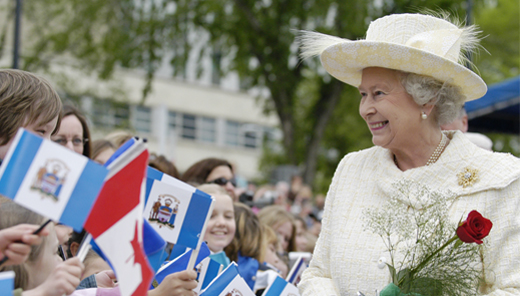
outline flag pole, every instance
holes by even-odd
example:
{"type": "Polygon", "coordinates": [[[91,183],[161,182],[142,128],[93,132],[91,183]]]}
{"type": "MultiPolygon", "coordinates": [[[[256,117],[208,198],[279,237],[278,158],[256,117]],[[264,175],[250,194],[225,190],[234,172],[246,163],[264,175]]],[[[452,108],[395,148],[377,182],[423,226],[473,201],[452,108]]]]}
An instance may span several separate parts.
{"type": "Polygon", "coordinates": [[[92,237],[90,233],[87,233],[87,234],[83,239],[80,245],[80,247],[78,253],[75,255],[81,260],[79,261],[83,262],[88,252],[91,248],[92,247],[90,243],[92,239],[92,237]]]}

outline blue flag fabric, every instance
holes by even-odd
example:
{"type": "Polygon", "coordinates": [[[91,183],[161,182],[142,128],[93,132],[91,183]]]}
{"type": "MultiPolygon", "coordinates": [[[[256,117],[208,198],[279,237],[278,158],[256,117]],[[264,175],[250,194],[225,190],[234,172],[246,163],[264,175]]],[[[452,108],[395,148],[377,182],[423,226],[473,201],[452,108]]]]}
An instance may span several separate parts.
{"type": "MultiPolygon", "coordinates": [[[[188,251],[166,264],[161,267],[158,271],[155,276],[155,280],[159,285],[163,281],[166,276],[173,273],[182,271],[187,269],[190,257],[192,253],[192,250],[188,250],[188,251]]],[[[195,262],[195,267],[211,253],[208,247],[205,243],[202,243],[200,248],[199,253],[195,262]]]]}
{"type": "Polygon", "coordinates": [[[6,271],[4,272],[0,272],[0,296],[13,296],[15,272],[11,271],[6,271]]]}
{"type": "Polygon", "coordinates": [[[221,296],[232,295],[253,296],[255,295],[244,280],[244,279],[240,277],[236,263],[233,262],[209,284],[206,289],[201,292],[200,296],[221,296]]]}
{"type": "Polygon", "coordinates": [[[21,128],[16,135],[0,167],[0,194],[12,199],[17,203],[31,210],[48,218],[72,227],[76,232],[81,232],[85,221],[104,183],[108,170],[104,167],[73,151],[51,141],[43,139],[21,128]]]}
{"type": "Polygon", "coordinates": [[[143,245],[146,255],[151,266],[156,273],[166,259],[168,255],[165,249],[167,243],[150,225],[145,219],[143,222],[143,245]]]}
{"type": "Polygon", "coordinates": [[[172,249],[170,253],[169,258],[168,260],[172,260],[180,256],[190,249],[180,244],[175,244],[172,249]]]}
{"type": "Polygon", "coordinates": [[[209,195],[181,181],[160,172],[148,166],[146,188],[146,199],[143,215],[150,224],[166,241],[176,245],[182,245],[194,249],[199,245],[202,239],[207,222],[210,216],[213,203],[213,198],[209,195]]]}
{"type": "Polygon", "coordinates": [[[296,296],[300,295],[299,292],[298,288],[284,280],[284,279],[278,276],[273,282],[264,292],[261,296],[296,296]]]}

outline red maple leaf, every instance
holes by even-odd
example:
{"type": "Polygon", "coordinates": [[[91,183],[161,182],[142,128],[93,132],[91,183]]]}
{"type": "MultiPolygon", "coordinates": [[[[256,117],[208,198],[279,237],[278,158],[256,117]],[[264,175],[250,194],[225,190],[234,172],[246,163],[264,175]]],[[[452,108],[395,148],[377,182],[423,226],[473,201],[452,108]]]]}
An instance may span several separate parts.
{"type": "Polygon", "coordinates": [[[134,259],[134,264],[140,264],[142,277],[142,281],[141,282],[132,295],[135,296],[142,296],[147,295],[148,289],[149,286],[153,277],[153,274],[149,265],[148,259],[146,257],[142,246],[142,242],[139,241],[138,230],[139,223],[136,221],[135,229],[134,234],[134,238],[130,242],[132,246],[134,253],[133,255],[134,259]]]}

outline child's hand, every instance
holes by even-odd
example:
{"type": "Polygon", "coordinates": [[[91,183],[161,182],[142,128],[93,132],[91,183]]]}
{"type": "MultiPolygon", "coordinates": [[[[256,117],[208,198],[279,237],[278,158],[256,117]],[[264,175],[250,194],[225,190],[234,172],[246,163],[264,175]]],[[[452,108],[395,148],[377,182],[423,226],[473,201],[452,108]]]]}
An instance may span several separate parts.
{"type": "Polygon", "coordinates": [[[0,230],[0,260],[6,256],[9,258],[4,265],[16,265],[25,262],[31,250],[31,245],[36,245],[41,243],[41,237],[49,234],[49,230],[45,228],[38,234],[31,234],[40,227],[38,225],[20,224],[15,226],[0,230]]]}
{"type": "Polygon", "coordinates": [[[160,285],[155,289],[148,292],[148,296],[165,296],[169,295],[174,296],[194,296],[197,294],[192,291],[198,285],[196,281],[197,273],[191,269],[171,274],[164,278],[160,285]]]}
{"type": "Polygon", "coordinates": [[[76,256],[59,264],[42,284],[34,289],[23,293],[24,296],[36,295],[47,296],[59,296],[68,295],[74,292],[76,288],[80,283],[80,278],[84,268],[83,264],[76,256]]]}
{"type": "Polygon", "coordinates": [[[117,284],[113,281],[117,279],[113,271],[114,270],[106,270],[100,272],[95,275],[97,286],[97,287],[102,288],[112,288],[117,286],[117,284]]]}

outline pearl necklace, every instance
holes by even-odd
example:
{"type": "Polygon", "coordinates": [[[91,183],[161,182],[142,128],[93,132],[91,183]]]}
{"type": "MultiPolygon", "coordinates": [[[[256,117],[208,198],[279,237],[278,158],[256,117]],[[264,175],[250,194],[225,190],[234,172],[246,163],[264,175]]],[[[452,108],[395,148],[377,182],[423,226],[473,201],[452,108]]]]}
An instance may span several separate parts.
{"type": "MultiPolygon", "coordinates": [[[[441,133],[441,140],[439,144],[432,154],[428,160],[426,164],[426,166],[428,166],[436,162],[439,158],[443,151],[446,146],[448,140],[447,135],[446,137],[444,133],[441,133]]],[[[394,162],[397,167],[399,167],[395,154],[394,155],[394,162]]]]}
{"type": "Polygon", "coordinates": [[[441,134],[441,140],[439,144],[432,154],[428,160],[426,164],[426,166],[428,166],[434,163],[438,160],[446,145],[447,141],[447,137],[442,133],[441,134]]]}

